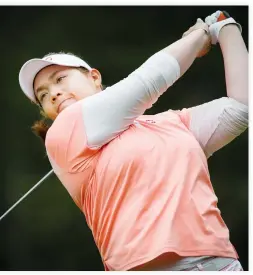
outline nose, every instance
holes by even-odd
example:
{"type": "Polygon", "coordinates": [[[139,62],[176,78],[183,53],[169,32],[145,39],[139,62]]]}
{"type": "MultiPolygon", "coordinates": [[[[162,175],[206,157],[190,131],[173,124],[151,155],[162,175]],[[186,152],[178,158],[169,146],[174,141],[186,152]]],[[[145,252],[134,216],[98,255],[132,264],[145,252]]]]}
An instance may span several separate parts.
{"type": "Polygon", "coordinates": [[[56,90],[52,90],[51,93],[51,102],[54,103],[58,97],[60,97],[62,95],[62,91],[61,93],[58,89],[56,90]]]}

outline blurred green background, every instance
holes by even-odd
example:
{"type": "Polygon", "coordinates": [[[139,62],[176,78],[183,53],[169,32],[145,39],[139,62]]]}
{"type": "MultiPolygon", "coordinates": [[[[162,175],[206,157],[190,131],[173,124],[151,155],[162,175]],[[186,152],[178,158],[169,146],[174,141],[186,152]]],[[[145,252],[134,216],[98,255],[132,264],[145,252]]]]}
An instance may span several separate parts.
{"type": "MultiPolygon", "coordinates": [[[[30,132],[30,127],[34,121],[40,117],[37,107],[29,102],[19,88],[18,75],[20,67],[30,58],[40,57],[49,52],[69,51],[82,56],[89,64],[101,71],[104,85],[111,85],[125,77],[140,65],[155,52],[179,39],[182,35],[199,17],[203,18],[219,9],[228,11],[243,27],[243,37],[248,47],[248,6],[243,6],[113,6],[0,6],[0,49],[2,62],[0,70],[2,89],[1,94],[2,124],[4,128],[3,133],[1,166],[3,170],[3,176],[0,188],[0,216],[51,169],[42,142],[30,132]]],[[[0,270],[103,270],[103,266],[90,231],[86,224],[84,216],[75,205],[54,174],[35,191],[0,223],[0,270]]],[[[209,160],[211,177],[219,202],[218,206],[230,231],[231,240],[237,251],[244,269],[248,271],[248,130],[233,142],[213,155],[209,160]]],[[[188,72],[172,87],[165,93],[147,114],[152,114],[170,109],[181,109],[203,103],[226,95],[224,68],[220,49],[217,45],[207,56],[196,60],[188,72]]]]}

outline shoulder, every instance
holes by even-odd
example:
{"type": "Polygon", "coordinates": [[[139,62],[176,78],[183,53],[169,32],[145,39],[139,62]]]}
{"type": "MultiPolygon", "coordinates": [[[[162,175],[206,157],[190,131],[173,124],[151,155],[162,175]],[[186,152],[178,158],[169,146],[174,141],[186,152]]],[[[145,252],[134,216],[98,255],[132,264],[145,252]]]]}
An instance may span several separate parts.
{"type": "Polygon", "coordinates": [[[46,138],[45,144],[47,152],[50,156],[57,164],[59,166],[63,168],[76,158],[77,154],[78,155],[86,149],[87,145],[86,133],[85,132],[82,113],[82,106],[80,101],[66,108],[63,112],[61,112],[58,116],[48,131],[46,138]]]}
{"type": "Polygon", "coordinates": [[[190,122],[190,109],[186,108],[184,108],[180,110],[174,110],[170,109],[164,112],[157,114],[157,116],[167,120],[175,123],[182,124],[182,123],[186,126],[188,127],[190,122]]]}
{"type": "Polygon", "coordinates": [[[57,142],[63,140],[65,136],[66,138],[66,134],[70,134],[71,131],[72,133],[73,128],[77,123],[82,121],[82,113],[81,104],[82,103],[78,102],[74,104],[65,109],[64,111],[59,114],[48,131],[46,137],[46,146],[51,144],[50,143],[53,141],[57,140],[57,142]]]}

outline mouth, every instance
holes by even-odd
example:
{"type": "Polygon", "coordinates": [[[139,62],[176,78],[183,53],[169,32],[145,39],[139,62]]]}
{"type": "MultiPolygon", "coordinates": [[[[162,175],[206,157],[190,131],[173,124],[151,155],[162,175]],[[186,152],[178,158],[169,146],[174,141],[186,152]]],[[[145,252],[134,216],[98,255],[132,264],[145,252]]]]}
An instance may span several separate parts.
{"type": "Polygon", "coordinates": [[[75,99],[71,97],[72,98],[68,98],[62,101],[59,105],[57,109],[57,113],[59,113],[67,107],[77,101],[75,99]]]}

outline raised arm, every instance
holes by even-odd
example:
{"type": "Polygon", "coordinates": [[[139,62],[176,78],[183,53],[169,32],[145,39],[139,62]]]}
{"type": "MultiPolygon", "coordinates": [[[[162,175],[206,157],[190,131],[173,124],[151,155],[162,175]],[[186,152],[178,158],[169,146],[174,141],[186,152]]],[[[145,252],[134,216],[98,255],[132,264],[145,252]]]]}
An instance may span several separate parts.
{"type": "Polygon", "coordinates": [[[207,157],[211,156],[213,153],[229,143],[247,129],[248,123],[248,53],[241,35],[241,26],[232,18],[227,18],[221,22],[217,22],[221,12],[218,11],[205,19],[209,26],[212,44],[215,44],[219,42],[223,55],[226,79],[227,93],[227,97],[221,98],[189,109],[184,113],[188,113],[188,124],[189,128],[199,142],[205,152],[207,157]]]}
{"type": "Polygon", "coordinates": [[[189,35],[186,35],[181,39],[172,44],[163,50],[164,52],[169,54],[173,56],[178,62],[180,67],[180,76],[182,76],[188,69],[191,65],[195,59],[203,49],[207,48],[210,42],[210,38],[208,34],[208,27],[202,21],[197,21],[197,23],[189,29],[189,35]]]}
{"type": "Polygon", "coordinates": [[[218,20],[222,12],[221,11],[217,11],[211,15],[206,17],[205,21],[209,26],[212,44],[219,43],[221,48],[224,61],[226,80],[227,92],[227,96],[236,100],[248,106],[248,52],[245,44],[241,34],[243,28],[236,21],[225,12],[223,12],[227,18],[219,23],[218,20]]]}
{"type": "Polygon", "coordinates": [[[227,96],[232,98],[248,106],[248,53],[240,31],[236,24],[230,24],[223,27],[220,32],[219,37],[219,43],[221,48],[224,61],[226,81],[227,92],[227,96]]]}
{"type": "Polygon", "coordinates": [[[84,125],[86,132],[88,144],[89,148],[97,148],[102,146],[107,143],[129,127],[133,123],[136,118],[144,113],[146,109],[150,108],[157,100],[191,65],[199,53],[208,43],[209,39],[206,29],[208,29],[207,24],[203,23],[197,23],[193,32],[187,36],[180,39],[174,43],[150,57],[146,62],[126,78],[116,84],[93,96],[84,99],[82,104],[84,125]]]}

